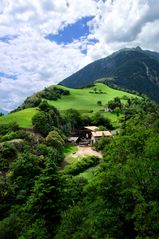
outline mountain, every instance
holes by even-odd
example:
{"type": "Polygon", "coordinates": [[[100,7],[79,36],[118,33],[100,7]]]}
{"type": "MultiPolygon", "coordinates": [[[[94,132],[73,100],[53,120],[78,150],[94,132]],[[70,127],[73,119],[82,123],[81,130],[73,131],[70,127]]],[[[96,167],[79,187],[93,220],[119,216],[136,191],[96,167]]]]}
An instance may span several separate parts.
{"type": "Polygon", "coordinates": [[[106,78],[107,83],[115,85],[124,89],[133,90],[146,95],[155,101],[159,103],[159,53],[151,51],[146,50],[142,50],[139,46],[135,48],[125,48],[120,50],[105,58],[96,61],[88,65],[74,74],[60,82],[59,84],[69,87],[78,88],[91,84],[98,79],[102,78],[106,78]]]}

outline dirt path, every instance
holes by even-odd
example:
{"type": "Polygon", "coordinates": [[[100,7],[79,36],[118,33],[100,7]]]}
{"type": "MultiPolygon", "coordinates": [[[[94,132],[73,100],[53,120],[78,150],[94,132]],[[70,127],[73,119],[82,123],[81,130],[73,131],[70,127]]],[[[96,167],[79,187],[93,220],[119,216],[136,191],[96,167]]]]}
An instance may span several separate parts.
{"type": "Polygon", "coordinates": [[[77,151],[74,153],[70,153],[72,154],[67,155],[66,159],[71,157],[74,158],[80,158],[86,156],[97,156],[101,158],[102,158],[102,156],[101,152],[98,152],[94,150],[89,146],[77,146],[77,151]]]}

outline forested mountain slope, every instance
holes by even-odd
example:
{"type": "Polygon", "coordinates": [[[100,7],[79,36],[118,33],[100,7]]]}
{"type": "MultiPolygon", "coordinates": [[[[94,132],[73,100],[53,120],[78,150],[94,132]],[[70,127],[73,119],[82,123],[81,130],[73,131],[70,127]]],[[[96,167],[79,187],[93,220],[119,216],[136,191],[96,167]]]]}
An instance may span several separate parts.
{"type": "Polygon", "coordinates": [[[110,84],[113,84],[125,89],[134,90],[138,92],[146,95],[157,102],[159,102],[159,54],[155,52],[147,51],[142,50],[141,48],[137,47],[138,48],[127,49],[123,49],[105,58],[96,61],[88,65],[74,74],[59,83],[67,87],[78,88],[92,83],[96,80],[100,78],[107,78],[105,81],[110,84]]]}

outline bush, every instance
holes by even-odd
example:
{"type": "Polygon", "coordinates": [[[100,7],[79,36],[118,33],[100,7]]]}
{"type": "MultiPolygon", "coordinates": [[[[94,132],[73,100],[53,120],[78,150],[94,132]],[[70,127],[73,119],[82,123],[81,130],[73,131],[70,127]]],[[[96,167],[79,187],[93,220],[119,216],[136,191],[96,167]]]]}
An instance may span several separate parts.
{"type": "Polygon", "coordinates": [[[102,106],[102,102],[101,101],[97,101],[97,105],[102,106]]]}
{"type": "Polygon", "coordinates": [[[16,138],[17,134],[17,132],[9,132],[5,135],[3,136],[2,137],[0,140],[2,142],[11,140],[16,138]]]}
{"type": "Polygon", "coordinates": [[[48,146],[52,146],[58,149],[62,149],[64,146],[64,141],[57,131],[54,130],[54,131],[49,132],[48,136],[46,138],[46,143],[48,146]]]}
{"type": "Polygon", "coordinates": [[[2,143],[4,144],[0,144],[0,167],[2,171],[4,171],[8,170],[10,163],[14,158],[15,160],[17,153],[16,155],[16,150],[14,145],[7,143],[2,143]]]}
{"type": "Polygon", "coordinates": [[[15,147],[11,144],[7,143],[3,143],[5,144],[0,145],[0,156],[3,158],[8,159],[12,158],[16,155],[16,151],[15,147]]]}
{"type": "Polygon", "coordinates": [[[96,142],[94,146],[97,151],[103,150],[107,144],[108,145],[111,141],[111,138],[109,137],[102,137],[98,140],[97,144],[96,142]]]}
{"type": "Polygon", "coordinates": [[[41,98],[35,95],[28,97],[24,102],[22,106],[22,108],[26,108],[37,107],[41,102],[41,98]]]}
{"type": "Polygon", "coordinates": [[[32,121],[33,126],[35,130],[45,136],[46,136],[51,129],[50,120],[50,119],[49,115],[45,112],[39,112],[33,116],[32,121]]]}
{"type": "Polygon", "coordinates": [[[39,93],[39,95],[43,98],[47,99],[48,100],[59,100],[57,99],[61,98],[62,95],[68,95],[70,94],[69,90],[65,90],[60,88],[54,87],[48,87],[50,88],[45,88],[44,90],[39,93]]]}
{"type": "Polygon", "coordinates": [[[94,156],[88,156],[90,157],[86,157],[82,159],[75,164],[71,165],[65,167],[64,172],[66,174],[70,174],[74,176],[79,174],[80,173],[81,173],[87,169],[91,167],[93,167],[99,164],[100,159],[98,157],[94,156]]]}
{"type": "Polygon", "coordinates": [[[2,125],[0,125],[0,135],[5,135],[13,131],[14,132],[19,130],[19,127],[17,123],[15,122],[13,122],[8,124],[2,125]]]}

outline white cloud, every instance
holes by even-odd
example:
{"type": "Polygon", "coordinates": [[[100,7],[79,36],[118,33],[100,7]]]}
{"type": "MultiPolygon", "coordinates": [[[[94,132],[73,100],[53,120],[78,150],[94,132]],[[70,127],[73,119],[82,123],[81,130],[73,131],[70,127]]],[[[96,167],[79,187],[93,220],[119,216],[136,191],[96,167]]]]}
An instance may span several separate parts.
{"type": "Polygon", "coordinates": [[[61,80],[73,73],[92,61],[108,55],[114,51],[124,47],[131,47],[139,45],[144,48],[159,51],[159,45],[158,41],[159,31],[159,2],[155,0],[108,0],[106,1],[86,0],[0,0],[0,37],[12,36],[16,37],[6,42],[0,41],[0,71],[17,77],[15,81],[4,77],[0,77],[0,108],[11,110],[21,103],[26,97],[48,85],[57,83],[61,80]],[[90,32],[88,36],[75,41],[66,45],[59,45],[46,39],[45,36],[49,34],[57,34],[60,30],[86,16],[94,16],[93,20],[89,22],[90,32]],[[89,40],[95,38],[99,41],[93,44],[89,40]],[[81,52],[87,51],[86,55],[81,52]]]}

